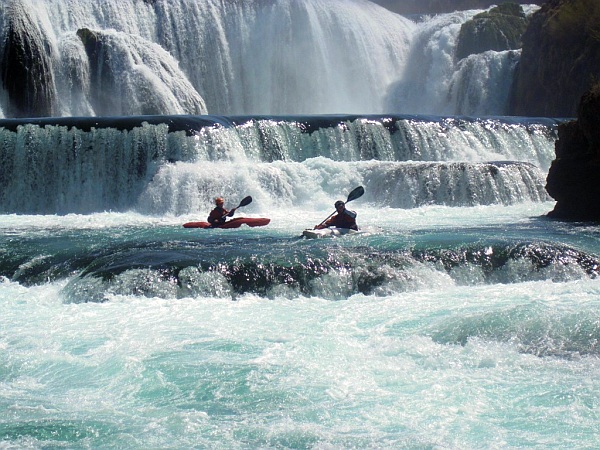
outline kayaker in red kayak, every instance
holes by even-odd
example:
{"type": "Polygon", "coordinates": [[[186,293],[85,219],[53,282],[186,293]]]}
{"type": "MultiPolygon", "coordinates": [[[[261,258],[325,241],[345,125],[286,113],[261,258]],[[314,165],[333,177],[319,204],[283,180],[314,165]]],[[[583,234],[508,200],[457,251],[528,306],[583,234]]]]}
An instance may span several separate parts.
{"type": "Polygon", "coordinates": [[[323,223],[315,226],[314,229],[321,229],[333,226],[333,227],[350,229],[358,231],[358,227],[356,221],[357,213],[353,211],[346,209],[343,201],[339,200],[334,203],[337,212],[338,213],[323,223]]]}
{"type": "Polygon", "coordinates": [[[244,217],[234,218],[227,221],[226,218],[231,217],[238,208],[249,205],[252,201],[252,196],[248,196],[241,200],[238,206],[228,211],[223,206],[225,200],[221,197],[217,197],[215,200],[216,207],[211,212],[207,220],[207,221],[188,222],[183,224],[183,228],[237,228],[244,224],[248,225],[250,227],[258,227],[267,225],[271,220],[268,218],[254,218],[244,217]]]}
{"type": "Polygon", "coordinates": [[[226,222],[227,217],[233,217],[234,213],[237,208],[235,208],[228,210],[223,207],[224,203],[224,198],[220,197],[216,197],[215,202],[216,206],[210,213],[207,220],[212,226],[217,226],[222,224],[226,222]]]}

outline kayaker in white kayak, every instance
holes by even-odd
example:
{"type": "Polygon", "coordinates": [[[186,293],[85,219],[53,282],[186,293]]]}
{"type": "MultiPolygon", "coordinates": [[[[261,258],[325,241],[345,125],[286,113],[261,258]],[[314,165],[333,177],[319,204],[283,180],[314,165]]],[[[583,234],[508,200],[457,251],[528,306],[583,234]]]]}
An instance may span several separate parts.
{"type": "Polygon", "coordinates": [[[353,211],[346,209],[344,201],[337,200],[334,205],[337,213],[323,223],[315,226],[314,229],[323,229],[329,227],[345,228],[354,230],[358,231],[358,227],[356,221],[357,213],[353,211]]]}
{"type": "Polygon", "coordinates": [[[215,202],[216,206],[210,213],[207,220],[211,225],[216,226],[220,225],[226,222],[227,217],[233,217],[234,213],[237,208],[234,208],[229,211],[223,207],[224,203],[224,197],[216,197],[215,202]]]}

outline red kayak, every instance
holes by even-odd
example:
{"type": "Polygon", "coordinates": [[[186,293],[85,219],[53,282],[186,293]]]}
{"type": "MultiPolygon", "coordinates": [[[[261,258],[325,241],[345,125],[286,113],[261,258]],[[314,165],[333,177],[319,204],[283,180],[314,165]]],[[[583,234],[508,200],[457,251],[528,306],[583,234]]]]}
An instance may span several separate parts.
{"type": "Polygon", "coordinates": [[[183,224],[183,228],[239,228],[243,223],[251,227],[264,226],[270,223],[270,219],[266,218],[255,218],[241,217],[239,218],[234,218],[222,224],[217,226],[213,226],[208,222],[203,221],[197,222],[190,222],[183,224]]]}

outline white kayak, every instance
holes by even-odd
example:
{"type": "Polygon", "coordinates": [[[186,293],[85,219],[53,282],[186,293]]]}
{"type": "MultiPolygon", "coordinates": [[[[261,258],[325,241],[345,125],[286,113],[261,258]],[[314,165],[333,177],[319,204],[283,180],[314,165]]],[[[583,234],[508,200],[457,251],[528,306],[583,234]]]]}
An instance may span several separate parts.
{"type": "Polygon", "coordinates": [[[319,229],[305,229],[303,232],[303,236],[310,239],[332,237],[337,237],[346,235],[357,234],[361,232],[352,229],[332,227],[327,228],[319,229]]]}

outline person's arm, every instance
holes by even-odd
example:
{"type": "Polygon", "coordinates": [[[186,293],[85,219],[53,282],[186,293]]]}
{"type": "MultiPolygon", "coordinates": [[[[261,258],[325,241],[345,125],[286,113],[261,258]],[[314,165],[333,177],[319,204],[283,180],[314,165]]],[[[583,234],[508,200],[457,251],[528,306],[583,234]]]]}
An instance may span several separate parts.
{"type": "Polygon", "coordinates": [[[207,220],[210,224],[214,224],[214,219],[215,221],[214,214],[215,210],[211,210],[208,217],[207,216],[207,220]]]}
{"type": "Polygon", "coordinates": [[[347,210],[347,208],[344,212],[348,223],[348,227],[357,231],[358,231],[358,226],[356,222],[356,218],[357,214],[355,211],[347,210]]]}
{"type": "Polygon", "coordinates": [[[318,225],[313,228],[315,229],[323,229],[333,225],[337,216],[338,215],[335,215],[323,223],[318,225]]]}

